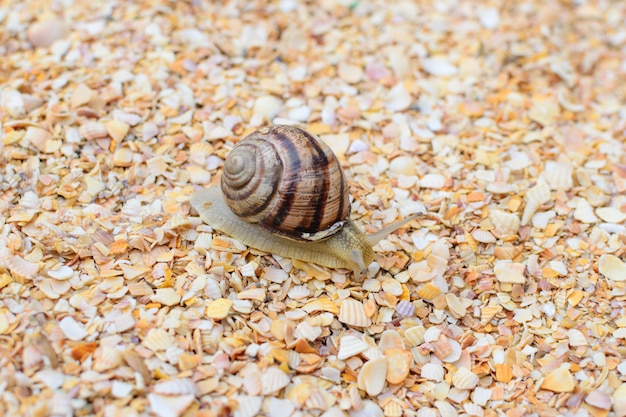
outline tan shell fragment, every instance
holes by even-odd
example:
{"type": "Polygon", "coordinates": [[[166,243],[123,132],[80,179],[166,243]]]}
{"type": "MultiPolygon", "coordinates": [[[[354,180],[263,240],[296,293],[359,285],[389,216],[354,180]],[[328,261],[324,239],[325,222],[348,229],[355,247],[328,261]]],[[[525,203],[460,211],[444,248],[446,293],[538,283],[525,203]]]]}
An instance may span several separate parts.
{"type": "Polygon", "coordinates": [[[70,104],[73,109],[77,108],[88,103],[92,99],[94,91],[85,84],[81,82],[72,93],[70,100],[70,104]]]}
{"type": "Polygon", "coordinates": [[[79,134],[85,139],[90,140],[94,140],[104,138],[108,136],[108,132],[104,124],[97,122],[90,122],[83,125],[79,127],[79,134]]]}
{"type": "Polygon", "coordinates": [[[449,342],[447,337],[441,334],[438,339],[430,343],[434,355],[441,360],[447,356],[452,353],[452,347],[449,342]]]}
{"type": "Polygon", "coordinates": [[[276,367],[272,367],[263,372],[261,377],[262,389],[262,394],[265,395],[275,394],[290,383],[290,378],[287,374],[276,367]]]}
{"type": "Polygon", "coordinates": [[[366,314],[364,305],[360,302],[351,298],[344,299],[339,310],[339,321],[345,324],[358,327],[366,327],[371,325],[371,319],[366,314]]]}
{"type": "Polygon", "coordinates": [[[489,214],[489,219],[495,228],[494,232],[499,236],[504,236],[515,235],[518,233],[520,225],[520,220],[517,214],[508,213],[504,211],[500,210],[492,210],[489,214]]]}
{"type": "Polygon", "coordinates": [[[567,331],[567,335],[569,340],[569,345],[574,347],[583,346],[588,346],[589,344],[587,340],[581,331],[576,329],[570,329],[567,331]]]}
{"type": "Polygon", "coordinates": [[[599,272],[607,278],[612,280],[621,282],[626,280],[626,264],[622,260],[615,256],[610,254],[603,254],[600,258],[598,264],[598,268],[599,272]]]}
{"type": "Polygon", "coordinates": [[[301,308],[308,313],[312,313],[320,311],[324,311],[329,312],[333,314],[338,314],[340,310],[335,303],[328,298],[324,297],[323,298],[319,298],[309,302],[301,308]]]}
{"type": "Polygon", "coordinates": [[[479,229],[477,229],[472,232],[472,236],[477,242],[484,243],[495,243],[496,239],[491,232],[485,230],[479,229]]]}
{"type": "Polygon", "coordinates": [[[109,135],[113,140],[117,142],[121,142],[126,136],[129,130],[130,126],[126,123],[116,120],[112,120],[105,122],[105,128],[109,135]]]}
{"type": "Polygon", "coordinates": [[[401,405],[398,401],[391,401],[385,405],[383,410],[384,416],[389,417],[401,417],[403,413],[403,409],[401,405]]]}
{"type": "Polygon", "coordinates": [[[450,312],[452,316],[458,319],[463,317],[467,314],[466,308],[461,301],[456,295],[452,293],[445,294],[446,303],[450,312]]]}
{"type": "Polygon", "coordinates": [[[171,288],[160,288],[156,290],[156,294],[151,297],[152,302],[157,302],[163,305],[170,306],[178,305],[182,297],[177,293],[175,289],[170,287],[171,288]]]}
{"type": "Polygon", "coordinates": [[[357,385],[359,389],[366,391],[369,396],[375,396],[381,393],[385,385],[386,379],[381,377],[387,373],[387,359],[383,356],[374,358],[365,363],[360,370],[357,380],[357,385]]]}
{"type": "Polygon", "coordinates": [[[528,191],[524,197],[526,204],[522,217],[521,222],[522,226],[526,225],[531,219],[534,214],[540,206],[550,200],[551,197],[550,188],[547,183],[543,182],[539,182],[532,188],[528,191]]]}
{"type": "Polygon", "coordinates": [[[575,387],[575,381],[569,370],[562,366],[561,366],[547,375],[541,384],[541,388],[544,389],[559,393],[564,392],[572,392],[575,387]]]}
{"type": "Polygon", "coordinates": [[[479,377],[467,368],[459,368],[452,376],[452,382],[455,387],[463,390],[468,389],[472,389],[476,387],[479,381],[479,377]]]}
{"type": "Polygon", "coordinates": [[[400,384],[406,379],[409,373],[412,356],[410,352],[399,348],[392,348],[384,351],[384,355],[387,360],[387,370],[386,379],[391,384],[400,384]]]}
{"type": "Polygon", "coordinates": [[[46,153],[51,153],[57,151],[61,145],[61,141],[57,140],[53,140],[52,134],[46,130],[41,128],[30,126],[27,130],[24,136],[24,139],[27,140],[36,148],[41,152],[46,153]]]}
{"type": "Polygon", "coordinates": [[[495,262],[494,267],[494,272],[497,280],[502,283],[523,284],[526,282],[525,275],[526,266],[524,264],[512,262],[501,260],[495,262]]]}
{"type": "Polygon", "coordinates": [[[174,346],[175,340],[168,332],[162,329],[151,329],[147,335],[142,342],[146,347],[154,351],[158,351],[165,350],[173,346],[174,346]]]}
{"type": "Polygon", "coordinates": [[[112,369],[117,368],[121,364],[122,360],[122,352],[118,349],[112,346],[102,346],[97,349],[94,355],[93,370],[99,372],[103,372],[112,369]]]}
{"type": "Polygon", "coordinates": [[[207,305],[206,312],[206,317],[213,319],[221,319],[225,318],[228,314],[233,304],[231,300],[221,298],[211,302],[207,305]]]}
{"type": "Polygon", "coordinates": [[[418,325],[419,326],[414,326],[410,328],[405,331],[404,336],[410,343],[411,346],[417,346],[424,343],[424,336],[425,330],[424,326],[418,325]]]}
{"type": "Polygon", "coordinates": [[[403,289],[402,290],[402,285],[400,282],[393,278],[384,278],[382,282],[382,288],[385,292],[394,296],[398,296],[402,295],[403,289]]]}
{"type": "Polygon", "coordinates": [[[33,279],[39,271],[41,265],[38,263],[28,261],[17,255],[15,255],[6,260],[7,267],[13,276],[21,280],[29,279],[33,279]]]}
{"type": "Polygon", "coordinates": [[[440,288],[434,284],[430,283],[427,283],[417,291],[417,295],[421,298],[427,300],[431,300],[438,296],[438,295],[442,293],[440,288]]]}
{"type": "Polygon", "coordinates": [[[617,417],[626,417],[626,382],[624,382],[612,393],[613,405],[613,410],[616,416],[617,417]]]}

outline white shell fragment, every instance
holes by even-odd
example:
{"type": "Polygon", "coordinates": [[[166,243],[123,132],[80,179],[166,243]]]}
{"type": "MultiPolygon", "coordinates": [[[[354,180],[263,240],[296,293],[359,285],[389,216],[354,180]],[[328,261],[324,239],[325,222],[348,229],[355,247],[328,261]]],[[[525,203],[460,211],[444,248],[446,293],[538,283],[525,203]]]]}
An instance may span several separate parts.
{"type": "Polygon", "coordinates": [[[613,255],[609,254],[605,254],[600,257],[598,264],[598,268],[599,272],[607,278],[612,280],[621,282],[626,281],[626,263],[620,259],[613,255]]]}
{"type": "Polygon", "coordinates": [[[532,188],[528,191],[524,197],[526,204],[521,220],[521,226],[528,224],[528,223],[534,214],[541,205],[549,201],[551,196],[549,186],[544,182],[539,182],[532,188]]]}
{"type": "Polygon", "coordinates": [[[525,275],[526,266],[520,263],[516,263],[504,260],[496,261],[494,268],[494,272],[497,280],[504,283],[519,284],[523,284],[526,282],[525,275]]]}

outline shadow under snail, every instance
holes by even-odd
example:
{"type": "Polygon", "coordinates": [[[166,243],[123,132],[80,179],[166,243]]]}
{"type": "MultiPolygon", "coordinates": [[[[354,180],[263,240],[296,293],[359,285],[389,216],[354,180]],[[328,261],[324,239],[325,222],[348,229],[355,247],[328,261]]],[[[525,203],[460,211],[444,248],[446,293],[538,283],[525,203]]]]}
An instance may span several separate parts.
{"type": "Polygon", "coordinates": [[[338,160],[330,148],[315,136],[297,127],[281,125],[274,125],[253,132],[236,144],[225,160],[220,187],[214,186],[197,191],[191,198],[190,203],[205,223],[253,248],[284,257],[300,260],[332,268],[344,268],[352,270],[357,277],[366,273],[367,267],[374,259],[373,246],[393,231],[420,215],[414,214],[387,227],[374,234],[363,234],[350,219],[350,207],[348,185],[338,160]]]}

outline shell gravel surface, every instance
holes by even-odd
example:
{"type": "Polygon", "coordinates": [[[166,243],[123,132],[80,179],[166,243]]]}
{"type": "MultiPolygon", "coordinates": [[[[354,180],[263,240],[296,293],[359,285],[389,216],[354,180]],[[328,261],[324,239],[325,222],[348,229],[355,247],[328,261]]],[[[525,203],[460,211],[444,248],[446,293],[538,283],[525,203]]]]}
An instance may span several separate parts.
{"type": "Polygon", "coordinates": [[[460,416],[626,416],[626,55],[625,2],[617,1],[352,1],[152,2],[7,0],[0,9],[0,416],[460,416]],[[188,203],[193,191],[218,182],[225,157],[242,136],[269,123],[297,124],[320,136],[337,154],[349,180],[354,222],[371,233],[418,210],[428,213],[378,244],[366,278],[358,283],[347,271],[331,270],[258,252],[204,224],[188,203]]]}

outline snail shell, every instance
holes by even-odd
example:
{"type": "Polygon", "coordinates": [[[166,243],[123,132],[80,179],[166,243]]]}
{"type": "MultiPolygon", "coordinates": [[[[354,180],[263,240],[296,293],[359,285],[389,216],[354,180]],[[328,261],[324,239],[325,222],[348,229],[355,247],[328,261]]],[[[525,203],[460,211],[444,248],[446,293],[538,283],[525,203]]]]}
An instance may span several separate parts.
{"type": "Polygon", "coordinates": [[[220,188],[215,186],[197,191],[190,199],[190,204],[211,227],[226,233],[250,247],[281,256],[313,263],[332,268],[344,268],[352,270],[357,277],[366,272],[367,265],[374,261],[373,246],[390,233],[415,218],[418,214],[412,215],[391,225],[372,235],[367,235],[360,231],[349,218],[349,200],[347,182],[336,157],[328,147],[312,135],[298,128],[287,126],[272,126],[253,133],[238,143],[226,160],[220,188]],[[253,190],[261,190],[262,197],[255,199],[253,190]],[[275,181],[277,177],[282,179],[283,183],[275,181]],[[260,164],[249,168],[251,163],[260,164]],[[249,169],[253,172],[239,173],[249,169]]]}
{"type": "Polygon", "coordinates": [[[221,180],[221,188],[227,205],[238,217],[249,223],[255,223],[272,233],[296,240],[321,240],[338,231],[343,225],[350,212],[348,186],[339,162],[334,154],[326,144],[302,129],[290,126],[276,125],[253,132],[235,146],[226,159],[221,180]]]}

